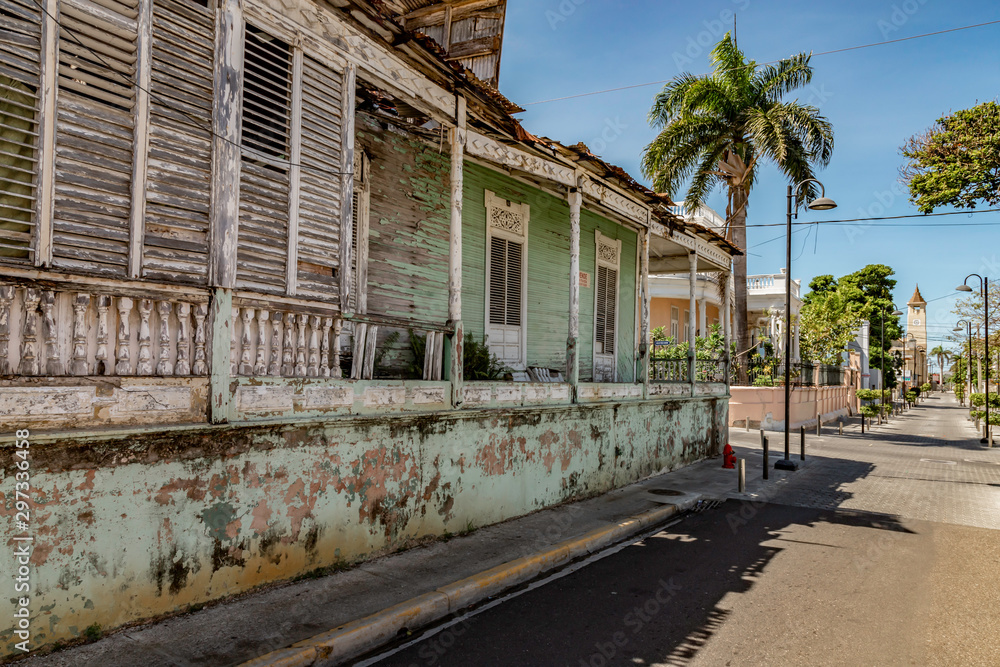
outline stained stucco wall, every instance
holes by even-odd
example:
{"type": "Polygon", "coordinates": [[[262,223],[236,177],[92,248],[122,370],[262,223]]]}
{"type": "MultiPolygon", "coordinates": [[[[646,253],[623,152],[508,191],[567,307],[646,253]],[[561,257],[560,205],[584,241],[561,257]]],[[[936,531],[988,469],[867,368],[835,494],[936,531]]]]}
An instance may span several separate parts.
{"type": "MultiPolygon", "coordinates": [[[[79,636],[92,622],[108,629],[337,564],[347,564],[401,547],[410,541],[501,521],[565,500],[601,493],[662,469],[698,460],[721,447],[727,412],[726,398],[695,398],[504,410],[472,410],[431,415],[355,418],[319,422],[230,427],[193,427],[132,437],[82,433],[35,441],[31,448],[34,543],[32,609],[33,646],[79,636]]],[[[2,646],[11,651],[12,600],[5,596],[0,603],[2,646]]],[[[0,489],[13,489],[14,448],[3,443],[0,489]]],[[[14,522],[3,521],[1,542],[9,545],[14,522]]],[[[9,517],[14,508],[6,494],[0,512],[9,517]]]]}

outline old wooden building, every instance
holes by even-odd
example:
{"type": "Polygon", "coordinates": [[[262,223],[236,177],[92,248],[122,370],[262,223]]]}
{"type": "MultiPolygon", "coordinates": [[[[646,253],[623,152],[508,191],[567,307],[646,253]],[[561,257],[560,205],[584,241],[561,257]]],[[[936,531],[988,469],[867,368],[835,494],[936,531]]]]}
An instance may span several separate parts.
{"type": "MultiPolygon", "coordinates": [[[[715,233],[671,215],[670,203],[578,145],[531,136],[512,116],[520,109],[496,91],[504,2],[235,0],[7,0],[0,7],[0,419],[4,513],[13,514],[14,430],[30,429],[33,557],[33,623],[38,644],[74,637],[93,622],[110,628],[332,565],[347,564],[467,525],[485,525],[572,498],[596,494],[715,452],[725,438],[728,358],[705,361],[683,360],[649,362],[649,273],[678,273],[702,272],[728,272],[734,248],[715,233]],[[467,343],[493,351],[503,368],[489,380],[463,378],[467,343]]],[[[5,521],[4,542],[19,533],[5,521]]]]}

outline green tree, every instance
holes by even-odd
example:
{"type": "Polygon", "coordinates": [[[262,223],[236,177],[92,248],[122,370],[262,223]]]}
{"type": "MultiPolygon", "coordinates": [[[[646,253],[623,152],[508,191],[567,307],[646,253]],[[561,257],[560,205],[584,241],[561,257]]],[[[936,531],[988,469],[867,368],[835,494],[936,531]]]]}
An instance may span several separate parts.
{"type": "Polygon", "coordinates": [[[843,289],[839,287],[814,295],[808,304],[803,305],[799,318],[801,351],[804,359],[819,361],[823,363],[839,365],[842,360],[842,354],[847,348],[848,343],[856,337],[857,329],[862,319],[855,304],[848,299],[843,289]]]}
{"type": "MultiPolygon", "coordinates": [[[[813,74],[809,54],[801,53],[765,67],[747,59],[728,32],[711,52],[713,74],[702,76],[683,73],[667,84],[656,97],[648,116],[650,123],[659,133],[643,152],[642,171],[652,181],[655,189],[674,198],[684,183],[691,179],[684,201],[689,212],[702,205],[715,186],[727,188],[728,200],[726,213],[728,236],[739,248],[746,248],[746,206],[761,162],[772,162],[794,183],[814,176],[813,164],[828,165],[834,149],[832,124],[812,106],[781,99],[787,94],[810,83],[813,74]]],[[[735,301],[734,333],[740,353],[749,347],[747,323],[746,255],[734,257],[735,301]]],[[[815,195],[813,184],[808,185],[806,195],[815,195]]]]}
{"type": "Polygon", "coordinates": [[[988,102],[941,117],[929,130],[909,138],[901,151],[903,156],[909,160],[900,171],[908,186],[912,200],[922,212],[929,213],[941,205],[974,210],[977,204],[1000,205],[1000,106],[995,102],[988,102]]]}
{"type": "MultiPolygon", "coordinates": [[[[870,322],[869,359],[871,368],[885,369],[885,386],[890,389],[897,385],[896,373],[900,361],[889,354],[893,340],[899,339],[903,333],[898,317],[891,314],[895,309],[892,298],[892,292],[898,282],[892,278],[894,271],[891,267],[880,264],[870,264],[859,270],[835,280],[831,275],[819,275],[809,283],[810,291],[803,298],[802,313],[811,328],[809,335],[815,337],[809,344],[809,352],[822,358],[824,347],[842,339],[845,347],[862,319],[870,322]],[[840,327],[841,323],[827,318],[836,318],[840,307],[849,319],[852,335],[845,338],[846,334],[840,327]],[[828,304],[827,300],[831,294],[837,294],[837,300],[828,304]],[[823,327],[838,327],[826,336],[823,327]]],[[[827,350],[826,357],[833,358],[833,350],[827,350]]],[[[801,335],[806,335],[807,327],[803,326],[801,335]]],[[[807,345],[803,343],[803,351],[807,351],[807,345]]]]}

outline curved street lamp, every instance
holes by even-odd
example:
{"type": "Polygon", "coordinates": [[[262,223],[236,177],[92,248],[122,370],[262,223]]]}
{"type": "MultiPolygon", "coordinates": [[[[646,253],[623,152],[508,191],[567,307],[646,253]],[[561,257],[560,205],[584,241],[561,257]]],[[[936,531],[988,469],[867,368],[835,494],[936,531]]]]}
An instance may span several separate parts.
{"type": "Polygon", "coordinates": [[[972,358],[971,335],[971,321],[963,319],[957,322],[953,332],[961,332],[962,328],[961,327],[962,324],[966,325],[967,333],[967,343],[969,351],[969,356],[967,372],[967,376],[968,380],[966,393],[971,396],[972,390],[972,383],[971,372],[972,358]]]}
{"type": "Polygon", "coordinates": [[[785,356],[784,382],[785,388],[784,405],[785,409],[784,430],[784,459],[776,461],[774,469],[796,471],[798,465],[792,461],[790,455],[790,436],[789,432],[791,415],[790,402],[791,320],[791,227],[793,217],[797,218],[800,205],[804,203],[809,210],[832,210],[838,206],[833,200],[825,197],[825,188],[821,182],[815,179],[810,178],[803,180],[794,186],[789,185],[787,189],[786,242],[786,269],[785,280],[786,284],[784,320],[785,356]],[[806,202],[802,192],[803,186],[809,183],[819,184],[821,192],[820,197],[806,202]]]}
{"type": "Polygon", "coordinates": [[[962,285],[956,287],[956,291],[969,292],[973,292],[973,289],[967,285],[969,278],[976,277],[980,282],[980,291],[983,299],[984,317],[984,331],[985,385],[985,398],[986,436],[979,441],[992,447],[992,430],[989,421],[989,374],[990,368],[989,345],[988,336],[989,326],[988,281],[988,277],[983,277],[976,273],[972,273],[967,276],[962,285]]]}

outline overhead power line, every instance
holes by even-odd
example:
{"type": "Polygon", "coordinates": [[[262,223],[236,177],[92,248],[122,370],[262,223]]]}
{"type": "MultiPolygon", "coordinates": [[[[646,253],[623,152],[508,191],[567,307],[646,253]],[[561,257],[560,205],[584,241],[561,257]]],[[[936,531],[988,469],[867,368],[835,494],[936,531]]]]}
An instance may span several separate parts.
{"type": "MultiPolygon", "coordinates": [[[[993,25],[1000,24],[1000,20],[996,20],[968,25],[884,41],[812,53],[811,56],[823,56],[903,42],[917,39],[993,25]]],[[[656,81],[627,85],[595,91],[575,94],[527,103],[523,106],[532,106],[627,90],[668,83],[674,79],[665,79],[656,81]]],[[[734,71],[779,63],[783,58],[721,71],[734,71]]]]}

